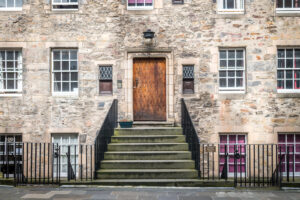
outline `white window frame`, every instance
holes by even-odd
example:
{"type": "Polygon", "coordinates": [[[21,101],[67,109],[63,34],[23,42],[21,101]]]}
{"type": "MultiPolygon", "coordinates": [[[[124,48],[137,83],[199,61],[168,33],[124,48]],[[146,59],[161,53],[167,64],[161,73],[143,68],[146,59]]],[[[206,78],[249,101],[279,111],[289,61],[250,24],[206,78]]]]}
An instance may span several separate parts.
{"type": "MultiPolygon", "coordinates": [[[[63,177],[67,177],[68,174],[63,172],[62,171],[62,165],[65,164],[69,164],[67,163],[63,163],[63,161],[62,157],[66,157],[67,158],[66,154],[62,150],[62,148],[66,148],[69,146],[71,146],[70,153],[71,156],[75,156],[76,162],[76,176],[78,176],[79,172],[79,150],[80,146],[79,143],[79,139],[78,134],[68,134],[64,133],[60,134],[58,133],[54,133],[56,134],[52,134],[51,138],[52,144],[54,144],[54,148],[58,147],[57,146],[57,144],[60,148],[60,176],[63,177]],[[77,142],[75,143],[71,143],[71,139],[69,138],[72,136],[76,136],[77,138],[77,142]],[[55,137],[60,137],[60,142],[58,143],[54,143],[54,136],[55,137]],[[68,137],[68,142],[67,144],[63,143],[63,137],[68,137]],[[76,147],[76,153],[75,150],[75,145],[76,147]]],[[[53,171],[55,177],[57,174],[56,170],[53,171]]],[[[73,167],[74,172],[75,170],[75,168],[73,167]]],[[[72,160],[71,163],[73,165],[72,160]]],[[[55,165],[56,167],[56,162],[55,165]]],[[[74,163],[75,165],[75,162],[74,163]]]]}
{"type": "Polygon", "coordinates": [[[19,96],[22,91],[22,50],[14,49],[0,49],[0,52],[5,52],[5,65],[7,65],[7,61],[13,62],[14,67],[13,70],[4,70],[2,66],[2,60],[0,60],[0,96],[19,96]],[[18,81],[16,89],[3,89],[4,83],[3,73],[14,73],[14,76],[17,74],[17,77],[14,77],[14,82],[14,86],[16,80],[18,81]],[[6,60],[6,56],[7,52],[9,52],[12,51],[14,56],[14,59],[12,60],[6,60]],[[15,53],[18,52],[18,58],[15,58],[15,53]],[[18,63],[17,69],[16,66],[16,60],[18,63]]]}
{"type": "Polygon", "coordinates": [[[7,7],[7,1],[9,0],[5,0],[6,4],[6,7],[0,7],[0,11],[22,11],[23,1],[23,0],[22,1],[22,6],[20,7],[16,7],[16,0],[14,0],[14,7],[7,7]]]}
{"type": "MultiPolygon", "coordinates": [[[[153,10],[154,6],[154,1],[156,0],[152,0],[152,6],[144,6],[146,5],[142,6],[136,6],[138,5],[133,6],[129,6],[128,3],[129,3],[128,0],[126,0],[127,2],[126,6],[127,4],[127,10],[153,10]]],[[[144,0],[144,4],[145,2],[147,0],[144,0]]],[[[138,0],[134,0],[136,1],[138,0]]]]}
{"type": "MultiPolygon", "coordinates": [[[[78,49],[65,49],[53,48],[51,54],[51,66],[52,86],[52,95],[55,96],[78,96],[79,90],[79,74],[78,55],[78,49]],[[55,91],[54,88],[55,84],[54,77],[55,76],[54,74],[58,72],[62,72],[60,73],[66,72],[70,73],[72,72],[76,72],[77,74],[77,88],[78,87],[77,91],[73,91],[65,92],[61,90],[62,91],[55,91]],[[64,60],[61,58],[60,58],[59,62],[65,61],[69,61],[69,70],[54,70],[54,61],[58,61],[59,60],[54,60],[54,52],[56,51],[61,51],[59,52],[65,51],[69,51],[69,58],[68,60],[64,60]],[[70,51],[77,51],[77,60],[76,58],[77,64],[77,70],[70,70],[70,63],[71,61],[75,61],[70,58],[70,51]]],[[[74,82],[76,82],[76,81],[70,81],[70,79],[69,78],[69,83],[74,82]]],[[[62,74],[61,76],[61,80],[60,82],[62,83],[62,74]]],[[[61,64],[61,68],[62,66],[62,62],[61,64]]],[[[63,54],[61,53],[60,53],[61,55],[63,54]]],[[[62,84],[61,86],[62,89],[62,84]]]]}
{"type": "MultiPolygon", "coordinates": [[[[283,143],[278,141],[278,144],[281,145],[285,145],[285,151],[282,151],[281,155],[287,155],[287,145],[293,145],[294,147],[295,152],[294,153],[294,164],[293,169],[295,170],[296,163],[299,164],[300,162],[297,162],[296,161],[296,155],[300,155],[300,153],[295,151],[296,145],[296,144],[300,144],[296,142],[296,135],[299,135],[299,133],[291,133],[285,132],[283,133],[278,133],[278,138],[280,134],[281,135],[285,135],[285,142],[283,143]],[[292,143],[288,143],[287,140],[287,135],[294,135],[294,142],[292,143]]],[[[285,166],[285,172],[282,172],[283,176],[287,176],[287,156],[285,156],[285,162],[284,160],[285,166]]],[[[295,172],[295,175],[296,176],[300,176],[300,172],[295,172]]],[[[289,172],[291,177],[292,175],[293,177],[293,172],[289,172]]],[[[280,154],[280,150],[278,146],[278,154],[280,154]]],[[[292,154],[293,156],[293,152],[289,152],[291,156],[292,154]]]]}
{"type": "Polygon", "coordinates": [[[224,3],[222,2],[226,1],[227,3],[227,0],[218,0],[218,13],[221,14],[244,14],[245,8],[245,0],[236,0],[236,1],[241,3],[237,3],[241,5],[237,5],[241,8],[230,9],[226,8],[223,7],[224,3]]]}
{"type": "MultiPolygon", "coordinates": [[[[219,51],[219,62],[218,79],[218,83],[219,93],[245,93],[246,83],[246,52],[245,48],[220,48],[219,51]],[[224,72],[233,71],[243,71],[243,76],[238,78],[243,78],[243,87],[220,87],[220,78],[221,80],[220,73],[222,71],[226,71],[224,72]],[[229,68],[228,65],[228,60],[233,60],[228,58],[228,51],[231,51],[229,50],[234,50],[235,52],[235,56],[234,61],[235,59],[235,65],[237,60],[241,60],[236,58],[236,51],[242,50],[243,52],[243,68],[238,68],[235,66],[235,68],[229,68]],[[227,62],[227,64],[226,69],[222,69],[220,65],[220,61],[222,60],[226,60],[227,62]],[[226,59],[221,59],[220,55],[220,51],[226,51],[226,59]]],[[[229,80],[228,72],[226,76],[227,82],[227,86],[228,84],[228,78],[229,80]]],[[[237,78],[236,73],[234,77],[235,81],[235,86],[236,84],[236,80],[237,78]]]]}
{"type": "Polygon", "coordinates": [[[75,11],[79,9],[79,0],[76,1],[78,2],[71,2],[65,3],[61,1],[63,0],[59,0],[62,2],[53,2],[56,0],[51,0],[52,4],[52,6],[51,4],[52,10],[57,11],[72,11],[76,10],[75,11]],[[71,9],[65,8],[54,8],[53,6],[62,6],[60,5],[67,6],[77,5],[77,8],[69,8],[71,9]]]}
{"type": "MultiPolygon", "coordinates": [[[[225,156],[225,155],[228,151],[228,161],[229,159],[230,154],[231,156],[235,154],[233,153],[229,153],[229,145],[237,145],[235,146],[244,145],[238,143],[238,136],[245,136],[245,153],[240,152],[242,153],[241,154],[245,156],[245,163],[242,162],[242,166],[244,163],[245,167],[245,172],[240,173],[238,172],[239,176],[241,173],[242,177],[243,177],[247,176],[247,172],[248,166],[247,167],[248,162],[247,153],[247,146],[248,142],[247,138],[247,134],[243,134],[225,133],[221,133],[223,134],[219,134],[219,143],[221,145],[226,145],[227,147],[227,152],[225,152],[225,154],[220,152],[220,149],[219,151],[219,155],[221,155],[225,156]],[[235,136],[236,138],[236,142],[234,144],[229,142],[229,136],[235,136]],[[227,138],[227,143],[221,143],[221,138],[220,136],[226,136],[227,138]]],[[[234,172],[229,172],[229,162],[227,162],[228,176],[229,177],[234,177],[234,172]]],[[[236,164],[238,165],[241,163],[239,162],[236,164]]],[[[219,172],[221,176],[222,173],[223,172],[219,172]]],[[[226,162],[225,160],[225,162],[224,165],[226,162]]],[[[219,157],[218,159],[220,159],[219,157]]]]}
{"type": "MultiPolygon", "coordinates": [[[[300,47],[296,48],[298,47],[279,47],[277,49],[277,58],[276,65],[277,63],[276,72],[276,84],[277,92],[280,93],[300,93],[300,89],[295,89],[294,82],[295,84],[294,72],[295,70],[300,71],[300,68],[295,68],[295,65],[294,68],[278,68],[278,63],[279,59],[284,59],[285,65],[286,67],[286,61],[287,59],[286,54],[286,50],[293,50],[293,64],[295,64],[295,59],[300,59],[300,57],[295,57],[295,49],[299,49],[300,51],[300,47]],[[293,73],[292,78],[291,80],[293,81],[292,86],[293,84],[293,89],[278,89],[278,80],[283,80],[284,82],[284,87],[286,87],[286,72],[287,70],[291,70],[293,73]],[[278,50],[285,50],[285,54],[284,58],[279,58],[278,55],[278,50]],[[278,79],[278,72],[279,70],[283,70],[284,72],[284,78],[278,79]]],[[[295,80],[300,80],[300,77],[299,77],[295,80]]],[[[290,80],[289,78],[288,80],[290,80]]]]}
{"type": "MultiPolygon", "coordinates": [[[[294,7],[290,8],[286,8],[284,7],[285,5],[285,0],[284,0],[283,5],[284,8],[278,8],[277,5],[277,0],[275,1],[276,7],[276,13],[300,13],[300,7],[298,8],[292,8],[294,7]]],[[[292,0],[292,6],[294,6],[294,0],[292,0]]],[[[300,4],[300,1],[299,2],[300,4]]]]}

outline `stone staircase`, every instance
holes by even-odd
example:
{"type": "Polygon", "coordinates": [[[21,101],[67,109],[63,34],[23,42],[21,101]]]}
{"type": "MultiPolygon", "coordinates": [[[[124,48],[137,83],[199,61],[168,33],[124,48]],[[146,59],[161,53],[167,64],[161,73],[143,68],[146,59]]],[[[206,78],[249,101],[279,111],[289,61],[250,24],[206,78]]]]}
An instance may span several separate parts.
{"type": "Polygon", "coordinates": [[[115,133],[109,145],[103,161],[102,161],[100,170],[97,171],[97,184],[104,185],[129,185],[162,186],[171,186],[192,185],[198,180],[194,162],[191,158],[191,152],[190,152],[181,128],[177,127],[159,127],[154,126],[150,127],[137,127],[129,129],[115,129],[115,133]]]}

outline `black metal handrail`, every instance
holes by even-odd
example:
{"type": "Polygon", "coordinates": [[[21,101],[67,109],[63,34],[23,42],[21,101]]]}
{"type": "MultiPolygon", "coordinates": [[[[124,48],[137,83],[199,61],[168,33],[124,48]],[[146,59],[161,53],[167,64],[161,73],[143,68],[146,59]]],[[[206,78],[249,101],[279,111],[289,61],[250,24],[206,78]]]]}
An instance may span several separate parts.
{"type": "Polygon", "coordinates": [[[189,149],[192,153],[192,158],[195,162],[195,167],[198,172],[198,176],[199,178],[201,174],[200,169],[200,141],[193,123],[186,105],[184,99],[181,99],[181,125],[183,130],[183,134],[184,134],[186,138],[186,142],[188,143],[189,147],[189,149]]]}
{"type": "Polygon", "coordinates": [[[107,150],[107,145],[111,142],[111,138],[114,134],[114,130],[117,126],[118,120],[118,100],[115,99],[112,104],[101,127],[96,137],[95,142],[95,178],[96,176],[96,172],[101,166],[101,162],[104,158],[104,154],[107,150]]]}

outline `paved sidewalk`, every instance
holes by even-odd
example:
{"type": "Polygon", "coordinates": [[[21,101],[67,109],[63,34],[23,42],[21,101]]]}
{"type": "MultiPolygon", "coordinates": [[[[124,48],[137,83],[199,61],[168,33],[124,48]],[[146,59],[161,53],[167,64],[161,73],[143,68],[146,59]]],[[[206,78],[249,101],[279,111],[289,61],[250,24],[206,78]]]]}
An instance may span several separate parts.
{"type": "Polygon", "coordinates": [[[300,190],[287,191],[253,190],[218,189],[210,188],[143,188],[121,187],[103,187],[83,188],[85,187],[77,188],[64,188],[42,187],[27,187],[19,188],[0,186],[0,200],[15,200],[19,199],[24,200],[37,200],[42,199],[47,200],[51,199],[52,200],[261,200],[300,200],[300,190]]]}

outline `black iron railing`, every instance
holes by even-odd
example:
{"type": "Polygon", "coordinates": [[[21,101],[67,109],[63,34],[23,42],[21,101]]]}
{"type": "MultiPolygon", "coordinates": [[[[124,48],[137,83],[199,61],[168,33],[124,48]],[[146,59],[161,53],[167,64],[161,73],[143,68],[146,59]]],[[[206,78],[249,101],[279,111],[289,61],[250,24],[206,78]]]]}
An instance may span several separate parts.
{"type": "Polygon", "coordinates": [[[104,154],[107,150],[107,145],[111,142],[111,138],[114,134],[114,130],[117,126],[118,120],[118,100],[115,99],[112,104],[99,131],[95,140],[95,175],[96,177],[96,172],[101,166],[101,162],[104,158],[104,154]]]}
{"type": "Polygon", "coordinates": [[[195,162],[195,167],[198,172],[198,176],[200,177],[201,176],[200,167],[200,147],[198,135],[195,128],[189,113],[186,105],[184,99],[181,99],[181,125],[183,130],[183,134],[184,134],[186,138],[186,142],[187,142],[189,146],[189,150],[190,150],[192,154],[192,158],[195,162]]]}

